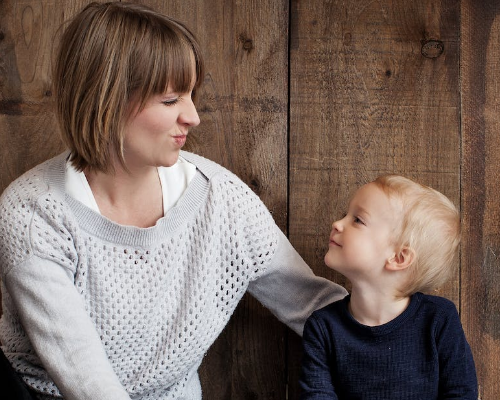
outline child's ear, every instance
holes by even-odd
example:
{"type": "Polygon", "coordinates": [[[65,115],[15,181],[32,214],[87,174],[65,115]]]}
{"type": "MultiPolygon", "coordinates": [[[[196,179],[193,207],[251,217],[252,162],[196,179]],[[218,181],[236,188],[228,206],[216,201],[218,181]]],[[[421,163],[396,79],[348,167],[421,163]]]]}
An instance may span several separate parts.
{"type": "Polygon", "coordinates": [[[409,247],[402,247],[398,252],[394,253],[392,257],[387,260],[386,264],[386,268],[393,271],[402,270],[406,269],[412,264],[415,259],[416,255],[415,251],[409,247]]]}

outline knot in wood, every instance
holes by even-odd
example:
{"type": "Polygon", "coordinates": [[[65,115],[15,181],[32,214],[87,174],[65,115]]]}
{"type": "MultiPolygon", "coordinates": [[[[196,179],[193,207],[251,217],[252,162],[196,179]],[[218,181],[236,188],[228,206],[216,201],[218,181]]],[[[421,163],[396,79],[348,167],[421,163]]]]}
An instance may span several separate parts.
{"type": "Polygon", "coordinates": [[[249,51],[253,49],[253,43],[251,39],[246,39],[248,40],[245,40],[243,44],[243,48],[247,51],[249,51]]]}
{"type": "Polygon", "coordinates": [[[4,40],[5,36],[4,32],[2,31],[0,31],[0,41],[4,40]]]}
{"type": "Polygon", "coordinates": [[[343,39],[343,45],[347,46],[351,45],[352,39],[352,34],[348,32],[344,34],[343,39]]]}
{"type": "Polygon", "coordinates": [[[256,177],[254,177],[250,180],[249,185],[251,188],[257,195],[261,195],[261,185],[260,180],[256,177]]]}
{"type": "Polygon", "coordinates": [[[440,56],[444,51],[444,45],[442,41],[438,40],[430,39],[432,40],[426,40],[422,41],[422,44],[421,53],[424,57],[429,58],[436,58],[440,56]]]}
{"type": "Polygon", "coordinates": [[[249,52],[254,48],[252,39],[248,38],[243,35],[240,35],[240,41],[242,42],[242,46],[244,50],[249,52]]]}

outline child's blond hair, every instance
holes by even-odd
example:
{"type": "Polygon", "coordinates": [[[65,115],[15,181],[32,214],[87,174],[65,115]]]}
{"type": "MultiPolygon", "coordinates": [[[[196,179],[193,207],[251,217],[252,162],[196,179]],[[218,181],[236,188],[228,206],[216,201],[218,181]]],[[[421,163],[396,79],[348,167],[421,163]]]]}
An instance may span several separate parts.
{"type": "Polygon", "coordinates": [[[400,289],[402,295],[407,296],[419,291],[428,292],[441,286],[453,276],[458,262],[458,248],[461,236],[460,217],[458,210],[446,196],[435,190],[398,175],[385,175],[377,178],[374,182],[378,186],[392,199],[400,200],[402,207],[403,219],[395,240],[400,249],[407,247],[411,248],[415,254],[414,260],[409,267],[410,277],[404,287],[400,289]]]}

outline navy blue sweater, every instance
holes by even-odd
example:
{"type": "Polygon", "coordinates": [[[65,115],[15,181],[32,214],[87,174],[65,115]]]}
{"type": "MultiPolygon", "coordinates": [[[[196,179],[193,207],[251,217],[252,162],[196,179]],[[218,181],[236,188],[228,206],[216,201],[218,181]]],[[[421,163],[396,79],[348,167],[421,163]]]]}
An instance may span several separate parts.
{"type": "Polygon", "coordinates": [[[410,304],[402,314],[387,324],[371,327],[360,324],[351,316],[347,308],[350,296],[329,305],[313,313],[306,323],[303,338],[304,349],[301,380],[301,399],[350,399],[391,400],[478,399],[477,380],[472,354],[464,334],[456,308],[452,302],[444,298],[416,293],[411,298],[410,304]]]}

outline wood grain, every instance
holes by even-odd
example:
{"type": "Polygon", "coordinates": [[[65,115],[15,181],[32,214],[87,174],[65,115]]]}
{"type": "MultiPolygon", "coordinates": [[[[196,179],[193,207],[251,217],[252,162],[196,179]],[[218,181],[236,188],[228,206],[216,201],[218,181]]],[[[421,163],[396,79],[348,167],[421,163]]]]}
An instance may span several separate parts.
{"type": "MultiPolygon", "coordinates": [[[[396,173],[404,175],[442,191],[458,205],[460,200],[460,144],[459,37],[460,3],[456,1],[376,1],[293,1],[291,11],[290,82],[290,222],[289,226],[290,240],[318,274],[348,285],[342,277],[325,267],[323,260],[332,223],[344,213],[349,199],[356,188],[383,173],[396,173]]],[[[299,356],[290,348],[290,389],[290,399],[297,399],[298,387],[292,386],[297,380],[299,356]]],[[[459,304],[459,289],[458,270],[455,279],[438,292],[459,304]]]]}
{"type": "Polygon", "coordinates": [[[43,4],[39,1],[6,1],[0,2],[0,153],[0,191],[23,172],[59,151],[60,147],[56,125],[51,111],[52,101],[51,80],[50,76],[51,62],[52,38],[57,28],[57,21],[62,22],[61,15],[54,8],[54,4],[43,4]]]}
{"type": "Polygon", "coordinates": [[[500,139],[498,134],[500,126],[499,114],[500,102],[499,89],[500,69],[498,43],[500,39],[500,3],[496,1],[486,1],[482,2],[464,1],[462,5],[461,29],[462,33],[461,47],[462,105],[462,194],[463,228],[461,291],[461,300],[463,323],[474,354],[480,387],[480,399],[500,399],[500,386],[497,381],[500,374],[500,290],[498,284],[500,280],[500,209],[498,185],[500,174],[500,139]]]}

